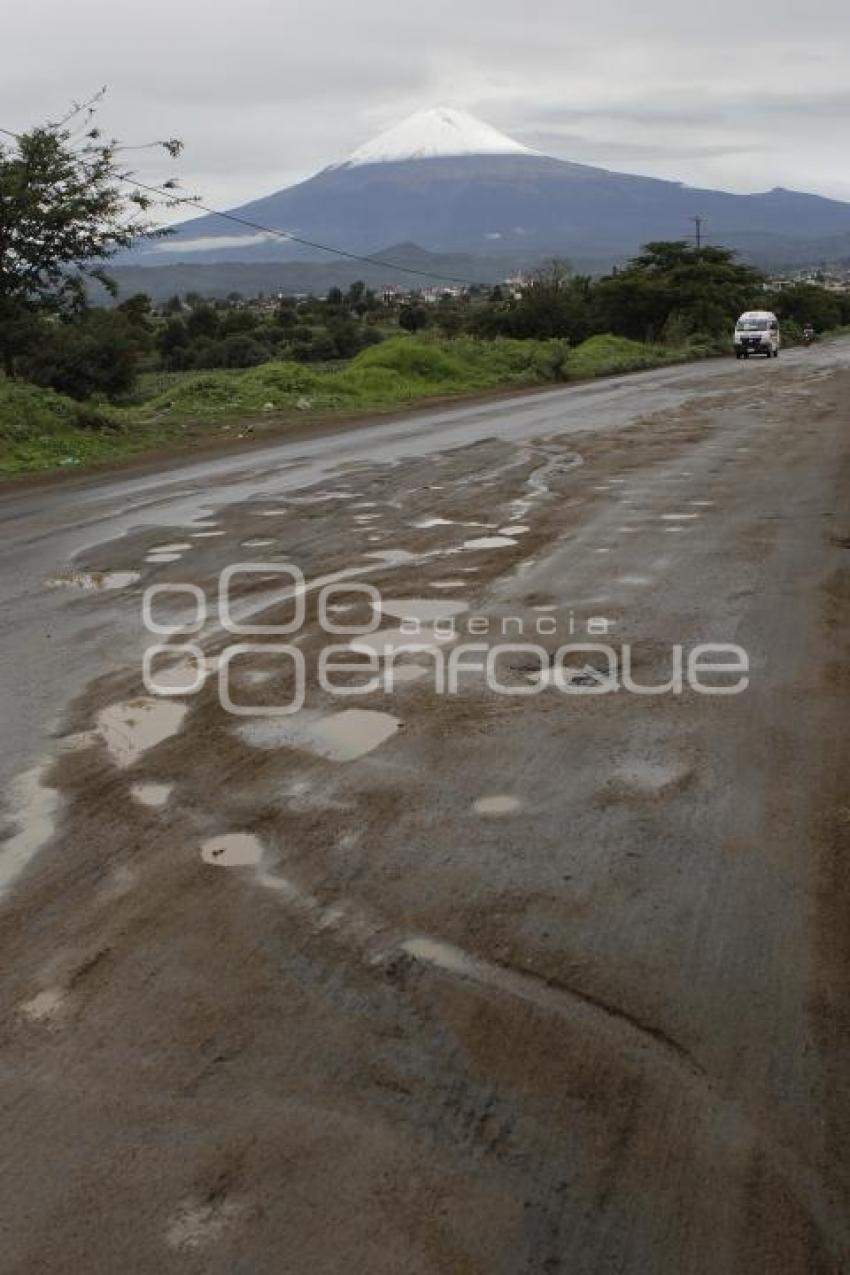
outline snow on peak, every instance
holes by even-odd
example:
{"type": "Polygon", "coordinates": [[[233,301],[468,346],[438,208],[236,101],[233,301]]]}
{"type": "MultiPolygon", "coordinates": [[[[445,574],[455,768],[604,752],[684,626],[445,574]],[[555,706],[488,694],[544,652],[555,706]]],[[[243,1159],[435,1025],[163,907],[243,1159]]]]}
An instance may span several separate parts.
{"type": "Polygon", "coordinates": [[[465,111],[447,107],[438,107],[419,111],[354,151],[339,167],[350,167],[378,163],[450,156],[475,155],[534,155],[538,154],[465,111]]]}

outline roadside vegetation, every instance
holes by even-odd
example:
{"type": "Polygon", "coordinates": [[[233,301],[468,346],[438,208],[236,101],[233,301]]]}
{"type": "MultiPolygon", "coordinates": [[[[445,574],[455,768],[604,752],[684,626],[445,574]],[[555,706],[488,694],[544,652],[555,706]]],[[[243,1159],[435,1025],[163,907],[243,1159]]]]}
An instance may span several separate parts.
{"type": "Polygon", "coordinates": [[[442,399],[550,384],[684,361],[700,353],[694,347],[649,345],[611,336],[592,337],[575,348],[563,340],[457,337],[395,335],[338,367],[273,361],[249,369],[217,369],[168,375],[164,388],[157,376],[143,380],[132,402],[77,401],[52,389],[0,376],[0,474],[10,476],[55,468],[71,468],[116,460],[159,448],[186,450],[204,441],[246,438],[260,433],[300,428],[324,420],[379,413],[442,399]]]}
{"type": "MultiPolygon", "coordinates": [[[[602,279],[574,275],[564,261],[552,260],[521,280],[498,286],[375,294],[362,283],[318,297],[174,297],[159,306],[141,293],[106,306],[91,304],[92,282],[111,291],[105,261],[140,234],[155,233],[149,197],[120,165],[121,145],[101,138],[90,105],[74,108],[67,117],[0,146],[0,476],[83,466],[161,448],[184,449],[217,439],[312,426],[323,420],[390,410],[431,400],[608,375],[727,353],[736,315],[748,308],[773,308],[783,322],[783,340],[793,342],[806,322],[822,333],[850,323],[850,296],[802,283],[770,293],[761,274],[724,249],[673,242],[651,243],[634,259],[602,279]]],[[[157,144],[175,157],[181,145],[172,141],[157,144]]]]}

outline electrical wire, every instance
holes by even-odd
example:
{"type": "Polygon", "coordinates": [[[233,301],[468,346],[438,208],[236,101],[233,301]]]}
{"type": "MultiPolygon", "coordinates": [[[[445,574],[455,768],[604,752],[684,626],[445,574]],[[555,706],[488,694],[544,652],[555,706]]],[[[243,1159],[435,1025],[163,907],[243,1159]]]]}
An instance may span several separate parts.
{"type": "MultiPolygon", "coordinates": [[[[272,228],[250,220],[232,212],[226,212],[206,206],[193,197],[176,195],[167,187],[156,187],[129,176],[119,178],[123,183],[165,198],[172,204],[184,204],[222,219],[288,242],[292,242],[349,260],[393,270],[410,275],[470,287],[486,286],[483,282],[455,276],[450,276],[400,264],[377,257],[355,253],[308,239],[291,232],[272,228]]],[[[0,127],[0,132],[19,140],[21,135],[0,127]]]]}
{"type": "Polygon", "coordinates": [[[286,241],[292,242],[357,262],[385,267],[412,275],[468,286],[482,286],[481,282],[454,276],[450,276],[406,266],[381,258],[354,253],[302,237],[292,232],[274,229],[243,217],[238,214],[211,208],[190,197],[174,196],[168,189],[148,185],[133,178],[121,179],[141,189],[166,197],[173,203],[184,203],[209,214],[286,241]]]}

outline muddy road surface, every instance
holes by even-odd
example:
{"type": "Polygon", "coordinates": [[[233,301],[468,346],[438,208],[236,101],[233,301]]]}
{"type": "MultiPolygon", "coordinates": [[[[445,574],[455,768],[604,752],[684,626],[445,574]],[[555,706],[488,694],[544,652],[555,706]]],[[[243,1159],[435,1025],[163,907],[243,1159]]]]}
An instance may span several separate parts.
{"type": "Polygon", "coordinates": [[[0,843],[0,1107],[3,1127],[0,1269],[20,1275],[125,1271],[147,1275],[830,1275],[850,1270],[850,800],[848,785],[850,534],[850,342],[833,342],[771,362],[693,366],[420,416],[157,471],[70,481],[0,497],[2,779],[6,805],[0,843]]]}

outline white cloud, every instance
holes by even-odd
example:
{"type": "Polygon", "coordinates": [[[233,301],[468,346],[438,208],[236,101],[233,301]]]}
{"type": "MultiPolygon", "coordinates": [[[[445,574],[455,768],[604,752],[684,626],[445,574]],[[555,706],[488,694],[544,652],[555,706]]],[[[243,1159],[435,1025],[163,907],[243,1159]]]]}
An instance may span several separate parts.
{"type": "MultiPolygon", "coordinates": [[[[771,6],[768,21],[741,21],[740,0],[715,0],[709,10],[674,0],[597,0],[593,5],[540,0],[528,11],[511,0],[432,0],[418,7],[389,0],[243,0],[237,11],[200,0],[152,0],[129,21],[108,0],[34,0],[4,16],[4,73],[0,89],[0,125],[17,130],[62,110],[68,101],[110,83],[104,126],[129,140],[178,135],[186,141],[186,153],[176,166],[186,187],[212,206],[231,207],[294,182],[333,162],[415,109],[444,101],[469,110],[528,144],[575,160],[741,191],[786,185],[850,199],[850,178],[845,177],[850,25],[846,0],[807,0],[806,4],[771,6]]],[[[143,156],[140,175],[159,181],[164,166],[143,156]]]]}
{"type": "Polygon", "coordinates": [[[263,243],[276,242],[280,237],[262,233],[199,237],[191,240],[181,239],[172,241],[167,238],[158,240],[151,250],[157,253],[168,252],[183,253],[197,251],[206,251],[230,248],[243,248],[263,243]]]}

